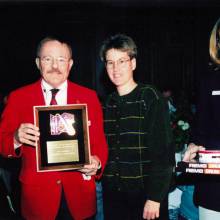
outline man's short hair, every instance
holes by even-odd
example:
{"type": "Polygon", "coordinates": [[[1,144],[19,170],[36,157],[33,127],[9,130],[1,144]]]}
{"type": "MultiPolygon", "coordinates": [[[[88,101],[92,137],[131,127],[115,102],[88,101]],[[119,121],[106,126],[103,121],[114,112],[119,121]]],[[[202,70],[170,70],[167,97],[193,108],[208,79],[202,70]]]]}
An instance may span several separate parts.
{"type": "Polygon", "coordinates": [[[129,57],[132,59],[137,57],[137,47],[135,43],[132,38],[124,34],[118,34],[111,36],[103,42],[103,43],[100,49],[100,56],[101,60],[105,62],[106,60],[106,53],[111,49],[115,49],[119,50],[123,52],[127,52],[129,57]]]}
{"type": "Polygon", "coordinates": [[[69,51],[70,55],[71,58],[72,56],[72,49],[69,43],[67,43],[69,42],[65,40],[60,38],[51,36],[46,36],[48,37],[43,38],[39,43],[37,47],[37,57],[40,57],[41,50],[44,44],[50,41],[57,41],[61,43],[66,45],[69,51]]]}

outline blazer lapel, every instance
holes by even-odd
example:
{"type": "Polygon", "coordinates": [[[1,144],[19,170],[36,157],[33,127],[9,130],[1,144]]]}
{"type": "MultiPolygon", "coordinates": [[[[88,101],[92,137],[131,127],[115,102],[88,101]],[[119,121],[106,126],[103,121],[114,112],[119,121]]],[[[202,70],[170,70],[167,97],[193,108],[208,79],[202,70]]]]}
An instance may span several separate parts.
{"type": "Polygon", "coordinates": [[[33,100],[35,104],[34,104],[35,106],[39,105],[43,105],[47,104],[45,102],[43,93],[41,85],[41,79],[35,83],[33,87],[33,92],[35,95],[33,100]]]}
{"type": "Polygon", "coordinates": [[[80,100],[77,94],[78,92],[76,86],[75,87],[74,83],[72,83],[69,81],[68,80],[67,89],[67,104],[80,104],[80,100]]]}

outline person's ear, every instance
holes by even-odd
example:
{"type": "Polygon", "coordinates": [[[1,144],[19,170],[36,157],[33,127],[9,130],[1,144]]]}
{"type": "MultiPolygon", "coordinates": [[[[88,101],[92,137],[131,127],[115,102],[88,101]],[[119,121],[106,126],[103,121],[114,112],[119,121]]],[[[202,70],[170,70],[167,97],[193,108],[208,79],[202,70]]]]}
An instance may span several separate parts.
{"type": "Polygon", "coordinates": [[[74,63],[73,59],[70,59],[69,62],[69,72],[72,67],[74,63]]]}
{"type": "Polygon", "coordinates": [[[35,60],[35,62],[37,66],[38,69],[40,69],[40,59],[37,57],[35,60]]]}
{"type": "Polygon", "coordinates": [[[132,67],[133,72],[136,68],[136,58],[133,58],[132,61],[131,59],[132,67]]]}

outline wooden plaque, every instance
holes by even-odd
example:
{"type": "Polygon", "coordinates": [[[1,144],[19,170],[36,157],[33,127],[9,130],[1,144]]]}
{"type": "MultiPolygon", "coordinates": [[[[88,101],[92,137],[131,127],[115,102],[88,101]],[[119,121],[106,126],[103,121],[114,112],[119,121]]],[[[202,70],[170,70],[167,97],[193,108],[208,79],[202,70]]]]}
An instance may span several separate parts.
{"type": "Polygon", "coordinates": [[[45,106],[34,106],[34,110],[35,124],[39,128],[40,132],[40,138],[36,145],[37,172],[48,171],[55,171],[70,170],[82,168],[86,164],[90,164],[90,153],[89,134],[88,123],[87,104],[73,104],[71,105],[67,105],[59,106],[61,105],[45,106]]]}

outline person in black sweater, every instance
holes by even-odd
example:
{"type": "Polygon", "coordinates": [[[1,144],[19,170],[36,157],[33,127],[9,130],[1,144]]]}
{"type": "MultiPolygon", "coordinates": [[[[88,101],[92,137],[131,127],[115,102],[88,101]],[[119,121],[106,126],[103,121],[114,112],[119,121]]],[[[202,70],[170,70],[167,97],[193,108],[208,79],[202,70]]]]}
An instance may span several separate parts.
{"type": "Polygon", "coordinates": [[[119,220],[124,219],[128,220],[153,219],[160,217],[160,219],[168,220],[167,196],[171,180],[172,172],[174,165],[174,151],[172,143],[172,135],[167,104],[161,93],[153,86],[135,82],[133,75],[136,65],[137,48],[134,42],[130,37],[120,34],[109,37],[103,44],[100,53],[102,59],[105,63],[108,76],[115,86],[117,91],[109,95],[104,106],[104,123],[105,133],[109,147],[109,159],[103,175],[104,204],[105,220],[119,220]]]}

